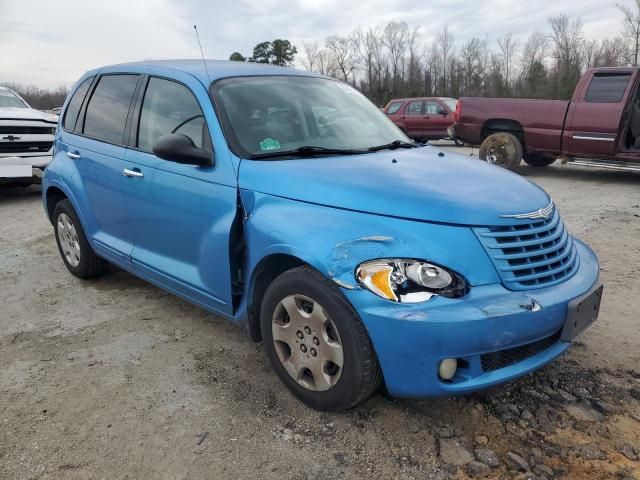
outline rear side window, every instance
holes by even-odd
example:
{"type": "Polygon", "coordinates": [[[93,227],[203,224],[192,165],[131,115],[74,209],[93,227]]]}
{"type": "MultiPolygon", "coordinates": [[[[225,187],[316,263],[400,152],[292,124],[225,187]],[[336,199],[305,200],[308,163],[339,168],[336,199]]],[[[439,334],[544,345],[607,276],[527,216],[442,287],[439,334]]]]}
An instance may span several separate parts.
{"type": "Polygon", "coordinates": [[[74,129],[81,106],[93,79],[93,76],[83,81],[73,94],[70,100],[65,113],[63,125],[64,129],[72,131],[74,129]]]}
{"type": "Polygon", "coordinates": [[[394,114],[399,110],[402,105],[402,102],[394,102],[396,103],[392,103],[387,110],[387,114],[390,115],[394,114]]]}
{"type": "Polygon", "coordinates": [[[623,98],[625,90],[630,79],[630,74],[618,75],[614,75],[600,74],[593,77],[585,96],[585,101],[592,103],[619,103],[623,98]]]}
{"type": "Polygon", "coordinates": [[[203,114],[197,100],[191,91],[184,85],[168,80],[152,77],[149,81],[142,106],[140,117],[138,139],[138,148],[152,152],[153,145],[160,136],[172,133],[183,134],[191,138],[197,147],[206,148],[210,145],[210,139],[203,114]]]}
{"type": "Polygon", "coordinates": [[[429,101],[425,102],[425,113],[428,114],[437,114],[441,107],[439,103],[432,101],[429,101]]]}
{"type": "Polygon", "coordinates": [[[408,105],[406,109],[406,113],[409,115],[421,115],[422,113],[422,108],[423,102],[421,101],[413,101],[408,104],[408,105]]]}
{"type": "Polygon", "coordinates": [[[138,75],[106,75],[101,77],[89,101],[85,115],[84,134],[93,138],[116,144],[123,144],[125,126],[129,109],[138,79],[138,75]]]}

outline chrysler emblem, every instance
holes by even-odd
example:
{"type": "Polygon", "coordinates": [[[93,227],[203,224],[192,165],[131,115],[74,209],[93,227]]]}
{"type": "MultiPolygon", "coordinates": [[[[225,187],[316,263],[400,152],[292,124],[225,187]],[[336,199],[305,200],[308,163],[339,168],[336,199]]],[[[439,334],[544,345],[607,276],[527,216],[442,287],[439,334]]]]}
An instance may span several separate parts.
{"type": "Polygon", "coordinates": [[[539,209],[535,211],[526,213],[516,214],[508,214],[498,215],[502,218],[528,219],[542,219],[546,220],[552,215],[554,208],[553,201],[547,207],[539,209]]]}

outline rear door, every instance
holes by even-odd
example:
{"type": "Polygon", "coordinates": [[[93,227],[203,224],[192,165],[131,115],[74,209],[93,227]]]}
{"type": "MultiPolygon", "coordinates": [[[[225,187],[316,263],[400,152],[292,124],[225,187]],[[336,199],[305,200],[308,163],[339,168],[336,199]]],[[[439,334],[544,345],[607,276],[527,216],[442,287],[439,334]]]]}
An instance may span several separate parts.
{"type": "Polygon", "coordinates": [[[567,156],[596,157],[615,157],[622,117],[631,87],[631,72],[602,72],[594,74],[589,84],[583,92],[576,91],[569,108],[563,137],[564,151],[567,156]]]}
{"type": "MultiPolygon", "coordinates": [[[[128,227],[128,218],[124,192],[125,183],[122,172],[126,165],[124,139],[127,124],[131,119],[132,100],[141,76],[133,74],[110,74],[100,76],[95,82],[87,100],[83,103],[79,116],[77,110],[82,102],[82,98],[72,98],[67,109],[63,123],[65,131],[61,138],[60,150],[75,163],[82,188],[80,203],[80,214],[91,242],[96,251],[107,258],[122,262],[129,262],[133,244],[131,232],[128,227]]],[[[85,87],[84,82],[77,90],[85,87]]]]}
{"type": "Polygon", "coordinates": [[[232,299],[230,257],[230,237],[231,227],[236,215],[237,187],[234,174],[224,167],[230,167],[227,149],[217,148],[214,165],[206,167],[182,164],[162,159],[153,154],[153,145],[160,136],[173,133],[189,136],[197,146],[209,150],[214,158],[211,126],[219,127],[204,85],[185,73],[179,80],[151,76],[140,93],[126,158],[126,168],[137,175],[127,178],[127,209],[135,245],[132,254],[134,268],[141,271],[145,277],[205,307],[229,314],[233,312],[232,299]]]}
{"type": "Polygon", "coordinates": [[[408,102],[404,109],[404,114],[400,117],[404,123],[407,134],[412,137],[422,137],[428,134],[428,129],[425,122],[424,115],[424,101],[420,100],[413,100],[408,102]]]}

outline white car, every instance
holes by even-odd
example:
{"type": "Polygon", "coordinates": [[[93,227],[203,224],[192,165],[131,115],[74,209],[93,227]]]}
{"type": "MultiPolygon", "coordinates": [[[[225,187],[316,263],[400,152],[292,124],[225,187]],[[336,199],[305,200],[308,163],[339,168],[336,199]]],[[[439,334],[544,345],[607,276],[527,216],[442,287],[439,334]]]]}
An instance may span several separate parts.
{"type": "Polygon", "coordinates": [[[10,89],[0,86],[0,184],[15,183],[23,185],[39,183],[44,169],[52,159],[53,144],[58,121],[57,116],[41,112],[30,107],[26,101],[10,89]]]}

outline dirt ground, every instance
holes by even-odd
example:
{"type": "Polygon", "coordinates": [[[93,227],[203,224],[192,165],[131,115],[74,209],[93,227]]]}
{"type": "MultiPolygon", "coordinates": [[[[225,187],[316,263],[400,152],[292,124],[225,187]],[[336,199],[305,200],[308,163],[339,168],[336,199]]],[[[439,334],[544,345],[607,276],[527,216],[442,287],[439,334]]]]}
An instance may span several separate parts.
{"type": "MultiPolygon", "coordinates": [[[[490,478],[640,479],[640,327],[640,174],[555,165],[545,169],[523,168],[519,171],[551,193],[571,233],[589,243],[599,255],[605,294],[599,320],[564,357],[536,373],[511,384],[466,397],[417,401],[388,399],[378,394],[356,409],[337,415],[309,410],[288,394],[271,370],[261,345],[252,343],[241,330],[212,315],[115,268],[97,280],[86,282],[69,275],[58,255],[52,229],[43,212],[38,189],[0,189],[0,478],[141,479],[149,478],[292,479],[444,479],[486,475],[490,478]]],[[[469,149],[450,149],[467,154],[469,149]]]]}

